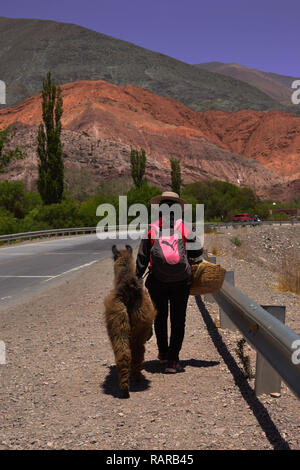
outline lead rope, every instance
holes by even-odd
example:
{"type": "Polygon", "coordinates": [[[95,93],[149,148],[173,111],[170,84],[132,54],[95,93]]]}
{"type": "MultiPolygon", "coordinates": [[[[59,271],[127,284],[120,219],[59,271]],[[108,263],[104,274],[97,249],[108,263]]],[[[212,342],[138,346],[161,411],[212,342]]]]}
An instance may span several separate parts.
{"type": "Polygon", "coordinates": [[[147,270],[142,277],[142,280],[148,273],[149,275],[150,270],[148,268],[148,272],[147,270]]]}

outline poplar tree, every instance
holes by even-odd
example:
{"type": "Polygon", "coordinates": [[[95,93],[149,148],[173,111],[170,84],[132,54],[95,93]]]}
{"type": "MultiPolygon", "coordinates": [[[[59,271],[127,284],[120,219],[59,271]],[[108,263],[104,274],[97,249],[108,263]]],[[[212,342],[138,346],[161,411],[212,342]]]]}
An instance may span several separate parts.
{"type": "Polygon", "coordinates": [[[171,169],[171,185],[172,191],[180,195],[182,182],[181,175],[180,161],[177,159],[172,158],[170,159],[171,169]]]}
{"type": "Polygon", "coordinates": [[[42,101],[42,118],[43,122],[39,124],[38,135],[38,144],[37,151],[39,160],[38,173],[39,171],[38,184],[38,190],[45,205],[56,203],[60,203],[62,199],[64,187],[64,169],[61,139],[61,119],[63,111],[63,102],[61,92],[61,88],[55,85],[52,80],[50,71],[43,80],[42,101]]]}
{"type": "Polygon", "coordinates": [[[133,149],[132,148],[130,156],[131,166],[131,173],[134,183],[137,188],[140,188],[142,185],[145,172],[146,164],[146,154],[144,149],[140,149],[142,150],[140,151],[133,149]]]}

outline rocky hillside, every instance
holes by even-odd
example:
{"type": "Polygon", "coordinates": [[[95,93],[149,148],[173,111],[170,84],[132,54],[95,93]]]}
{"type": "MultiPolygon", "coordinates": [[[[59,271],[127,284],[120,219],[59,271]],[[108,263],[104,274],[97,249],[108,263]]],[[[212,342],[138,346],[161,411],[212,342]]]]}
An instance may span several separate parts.
{"type": "Polygon", "coordinates": [[[142,87],[161,96],[175,98],[195,110],[218,109],[233,111],[245,108],[259,110],[284,109],[284,106],[257,88],[239,80],[195,67],[169,57],[76,25],[42,20],[0,18],[0,35],[1,39],[0,56],[1,66],[0,79],[5,81],[7,86],[7,104],[11,106],[41,91],[42,79],[49,70],[60,84],[84,80],[104,80],[121,86],[130,84],[142,87]]]}
{"type": "Polygon", "coordinates": [[[280,111],[258,112],[247,110],[243,110],[235,113],[228,113],[220,111],[207,111],[200,114],[202,122],[201,128],[205,135],[209,133],[211,141],[225,150],[243,155],[257,160],[275,172],[291,180],[300,178],[300,118],[280,111]]]}
{"type": "MultiPolygon", "coordinates": [[[[102,81],[69,83],[62,87],[64,103],[63,125],[64,131],[63,136],[66,165],[84,167],[97,178],[128,175],[130,171],[129,164],[130,146],[145,148],[148,156],[148,180],[167,188],[169,181],[170,167],[169,160],[170,156],[180,158],[184,183],[208,179],[220,179],[242,185],[250,185],[263,197],[267,196],[271,186],[283,184],[284,179],[255,160],[234,152],[226,150],[227,143],[221,140],[218,129],[218,111],[199,113],[191,110],[175,100],[161,98],[143,89],[131,86],[120,87],[102,81]],[[215,113],[216,131],[211,124],[215,113]]],[[[18,105],[0,111],[0,120],[6,125],[18,123],[13,144],[26,144],[29,158],[11,164],[9,176],[13,178],[21,178],[30,182],[36,177],[36,131],[41,119],[41,97],[37,95],[18,105]]]]}
{"type": "MultiPolygon", "coordinates": [[[[141,88],[131,86],[119,87],[103,81],[94,82],[85,81],[63,85],[64,106],[63,127],[75,131],[84,131],[96,138],[106,138],[123,142],[130,145],[143,146],[154,156],[160,154],[166,156],[160,158],[167,162],[169,153],[179,154],[184,159],[190,154],[189,158],[202,147],[207,144],[203,141],[209,142],[228,152],[256,160],[274,172],[290,180],[300,179],[300,118],[280,111],[259,111],[243,110],[233,113],[223,111],[211,110],[203,112],[195,112],[176,100],[162,98],[141,88]],[[165,136],[172,140],[172,148],[165,136]],[[186,145],[187,141],[193,147],[189,149],[186,145]]],[[[0,110],[0,121],[7,125],[17,121],[31,125],[38,125],[41,119],[40,95],[36,95],[17,106],[0,110]]],[[[207,171],[203,162],[202,169],[207,171]]]]}

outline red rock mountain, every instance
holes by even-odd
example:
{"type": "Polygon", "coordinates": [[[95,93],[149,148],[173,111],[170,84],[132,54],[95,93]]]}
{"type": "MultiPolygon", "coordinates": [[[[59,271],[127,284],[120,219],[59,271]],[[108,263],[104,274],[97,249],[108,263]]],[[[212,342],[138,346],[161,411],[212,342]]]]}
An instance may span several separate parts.
{"type": "MultiPolygon", "coordinates": [[[[285,181],[300,178],[300,118],[278,111],[258,111],[244,110],[233,113],[211,110],[203,112],[194,111],[174,99],[163,98],[143,89],[129,85],[121,87],[102,81],[83,81],[62,85],[64,105],[63,122],[64,155],[67,165],[76,165],[86,168],[97,178],[129,174],[129,152],[131,146],[145,148],[148,156],[148,165],[147,176],[149,180],[164,187],[169,185],[169,157],[180,157],[184,183],[201,179],[216,178],[243,185],[250,185],[263,197],[269,196],[271,187],[276,186],[284,194],[285,181]]],[[[28,160],[12,163],[10,170],[10,177],[30,180],[36,176],[36,129],[41,120],[41,99],[39,94],[16,106],[0,110],[0,122],[5,125],[18,123],[14,143],[26,143],[28,147],[28,160]]]]}

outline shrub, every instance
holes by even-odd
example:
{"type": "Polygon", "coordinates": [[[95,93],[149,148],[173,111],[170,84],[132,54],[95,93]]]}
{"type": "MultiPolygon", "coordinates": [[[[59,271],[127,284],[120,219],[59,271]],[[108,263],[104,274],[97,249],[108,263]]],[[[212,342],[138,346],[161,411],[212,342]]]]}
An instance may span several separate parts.
{"type": "Polygon", "coordinates": [[[244,350],[246,342],[247,341],[243,338],[237,342],[237,347],[235,351],[241,363],[242,367],[242,372],[243,374],[246,379],[251,379],[255,377],[255,375],[251,368],[250,357],[245,355],[245,351],[244,350]]]}
{"type": "Polygon", "coordinates": [[[14,218],[10,216],[0,216],[0,235],[6,235],[14,233],[18,233],[20,231],[18,221],[14,218]]]}
{"type": "Polygon", "coordinates": [[[269,208],[268,204],[264,203],[259,204],[255,205],[252,215],[256,215],[255,214],[262,220],[265,220],[269,218],[270,217],[269,208]]]}
{"type": "Polygon", "coordinates": [[[286,213],[282,212],[278,213],[274,213],[271,215],[271,219],[276,221],[280,221],[280,220],[284,221],[289,219],[289,217],[286,213]]]}
{"type": "Polygon", "coordinates": [[[0,218],[3,217],[11,217],[11,213],[5,208],[4,207],[0,207],[0,218]]]}
{"type": "Polygon", "coordinates": [[[35,208],[25,217],[24,224],[29,230],[45,230],[55,228],[64,228],[75,227],[81,225],[81,221],[79,215],[79,209],[77,204],[73,200],[68,200],[63,202],[60,204],[43,205],[35,208]]]}
{"type": "Polygon", "coordinates": [[[205,182],[197,182],[187,185],[182,192],[182,197],[185,199],[192,197],[196,199],[198,203],[203,203],[205,207],[205,220],[229,220],[231,215],[240,212],[248,212],[252,214],[258,213],[257,208],[261,203],[251,188],[240,188],[230,183],[216,180],[215,181],[205,182]]]}
{"type": "MultiPolygon", "coordinates": [[[[149,217],[150,215],[150,211],[151,207],[150,202],[151,198],[161,194],[161,190],[155,186],[150,186],[147,182],[143,182],[140,188],[134,188],[130,189],[127,193],[127,201],[128,207],[135,203],[139,203],[144,204],[147,208],[149,217]]],[[[127,218],[132,221],[136,216],[127,218]]]]}
{"type": "MultiPolygon", "coordinates": [[[[80,220],[81,226],[91,227],[95,227],[101,219],[102,217],[96,216],[96,212],[97,208],[100,204],[108,203],[113,205],[116,209],[116,217],[118,213],[118,200],[115,196],[111,195],[106,195],[101,193],[81,203],[78,213],[80,220]]],[[[118,224],[118,220],[116,220],[116,224],[118,224]]]]}
{"type": "Polygon", "coordinates": [[[242,245],[242,241],[236,236],[230,239],[230,241],[236,246],[240,246],[242,245]]]}
{"type": "Polygon", "coordinates": [[[6,180],[0,183],[0,207],[7,210],[11,215],[15,217],[20,218],[24,217],[24,207],[25,193],[24,186],[23,182],[19,181],[10,182],[6,180]]]}
{"type": "Polygon", "coordinates": [[[26,215],[30,213],[33,209],[41,205],[42,205],[42,200],[39,194],[40,193],[29,192],[27,193],[25,193],[24,202],[24,214],[26,215]]]}

